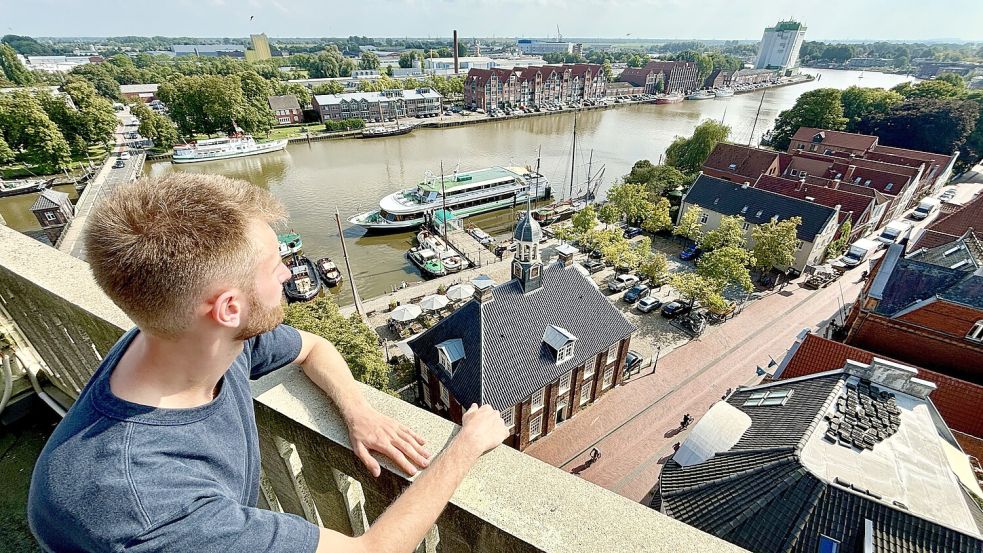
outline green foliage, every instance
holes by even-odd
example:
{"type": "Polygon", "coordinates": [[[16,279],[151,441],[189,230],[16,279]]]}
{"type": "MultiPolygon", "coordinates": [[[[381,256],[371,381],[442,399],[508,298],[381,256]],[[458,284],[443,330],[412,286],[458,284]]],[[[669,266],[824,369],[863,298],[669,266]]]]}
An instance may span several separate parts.
{"type": "Polygon", "coordinates": [[[365,121],[360,118],[351,118],[335,121],[331,120],[325,121],[325,130],[329,132],[353,130],[361,129],[365,127],[365,121]]]}
{"type": "Polygon", "coordinates": [[[649,194],[651,200],[668,192],[683,189],[691,184],[692,180],[676,168],[668,165],[654,165],[648,160],[639,160],[633,166],[629,174],[625,176],[625,182],[644,185],[649,194]]]}
{"type": "Polygon", "coordinates": [[[904,101],[904,97],[899,93],[878,88],[866,88],[851,86],[842,92],[841,97],[843,109],[843,115],[847,120],[846,130],[852,132],[862,132],[862,122],[885,114],[904,101]]]}
{"type": "Polygon", "coordinates": [[[185,77],[162,83],[158,90],[158,96],[168,107],[170,115],[183,136],[198,134],[233,133],[236,125],[250,133],[266,132],[273,127],[275,120],[267,98],[273,92],[268,82],[252,71],[240,74],[223,76],[211,75],[185,77]]]}
{"type": "Polygon", "coordinates": [[[623,183],[614,186],[608,191],[607,198],[608,202],[617,208],[619,215],[623,215],[626,221],[633,225],[645,219],[652,209],[651,204],[648,199],[648,193],[645,187],[639,184],[623,183]]]}
{"type": "Polygon", "coordinates": [[[669,200],[663,197],[651,204],[651,208],[649,212],[646,216],[642,224],[642,228],[649,232],[656,233],[666,231],[672,229],[672,219],[670,213],[670,204],[669,200]]]}
{"type": "Polygon", "coordinates": [[[603,252],[604,248],[613,243],[623,241],[627,242],[624,238],[622,231],[617,228],[600,230],[595,229],[587,232],[581,237],[580,241],[585,251],[594,250],[598,250],[603,252]]]}
{"type": "Polygon", "coordinates": [[[677,236],[681,236],[697,242],[699,241],[702,233],[702,224],[700,220],[703,211],[701,207],[693,205],[685,210],[681,216],[678,223],[673,229],[673,234],[677,236]]]}
{"type": "Polygon", "coordinates": [[[886,114],[872,118],[866,125],[875,134],[879,137],[881,144],[925,151],[948,154],[961,147],[973,132],[981,115],[980,104],[972,100],[916,98],[904,102],[886,114]]]}
{"type": "Polygon", "coordinates": [[[670,285],[684,298],[689,301],[691,305],[695,302],[699,302],[702,306],[717,310],[721,310],[726,307],[727,303],[723,297],[721,283],[714,279],[709,278],[694,272],[674,273],[670,279],[670,285]]]}
{"type": "Polygon", "coordinates": [[[772,145],[779,150],[787,150],[792,137],[800,127],[812,127],[831,130],[842,130],[846,128],[847,120],[844,116],[841,100],[841,93],[838,89],[830,88],[822,88],[803,93],[797,100],[793,107],[780,113],[775,123],[772,139],[772,145]]]}
{"type": "Polygon", "coordinates": [[[854,57],[854,50],[852,46],[848,45],[831,45],[826,47],[821,55],[820,59],[824,61],[839,63],[844,63],[851,58],[854,57]]]}
{"type": "Polygon", "coordinates": [[[638,54],[633,54],[627,58],[626,62],[628,67],[640,68],[645,66],[648,61],[648,57],[638,54]]]}
{"type": "Polygon", "coordinates": [[[37,167],[42,174],[54,172],[69,164],[71,155],[71,149],[63,134],[44,110],[39,99],[25,91],[7,94],[0,94],[0,135],[15,155],[15,160],[37,167]]]}
{"type": "Polygon", "coordinates": [[[746,245],[746,231],[742,228],[746,220],[740,216],[723,216],[718,227],[706,232],[699,240],[699,247],[705,251],[711,251],[719,248],[730,247],[744,248],[746,245]]]}
{"type": "Polygon", "coordinates": [[[167,149],[173,146],[178,140],[177,130],[172,121],[166,117],[149,108],[140,101],[132,103],[130,107],[131,114],[137,117],[140,123],[138,129],[141,136],[151,139],[157,148],[167,149]]]}
{"type": "Polygon", "coordinates": [[[631,242],[624,238],[622,233],[608,236],[609,242],[601,248],[604,259],[618,270],[630,272],[636,269],[644,259],[651,254],[651,239],[647,237],[631,242]]]}
{"type": "Polygon", "coordinates": [[[374,53],[370,51],[362,52],[359,63],[359,69],[366,70],[377,70],[380,66],[380,61],[378,56],[374,53]]]}
{"type": "Polygon", "coordinates": [[[1,134],[0,135],[0,164],[4,164],[12,162],[14,160],[15,154],[1,134]]]}
{"type": "Polygon", "coordinates": [[[612,82],[614,78],[612,66],[610,61],[605,60],[602,65],[602,70],[604,75],[607,82],[612,82]]]}
{"type": "Polygon", "coordinates": [[[852,222],[848,217],[841,225],[838,231],[838,237],[828,245],[826,253],[827,257],[835,257],[844,253],[849,242],[851,231],[852,233],[852,222]]]}
{"type": "Polygon", "coordinates": [[[757,267],[764,271],[768,271],[772,269],[791,266],[794,262],[798,244],[797,229],[802,222],[800,217],[793,217],[786,220],[770,222],[755,226],[752,230],[753,248],[753,266],[757,267]]]}
{"type": "Polygon", "coordinates": [[[16,56],[16,53],[12,47],[6,44],[0,43],[0,78],[8,80],[16,85],[23,86],[34,83],[34,78],[30,71],[26,69],[16,56]]]}
{"type": "Polygon", "coordinates": [[[924,99],[947,99],[959,97],[963,93],[965,86],[957,75],[959,85],[953,84],[952,80],[939,79],[923,81],[913,85],[910,83],[903,83],[894,87],[892,90],[898,92],[907,99],[923,98],[924,99]]]}
{"type": "Polygon", "coordinates": [[[609,202],[602,205],[601,206],[598,211],[598,219],[606,225],[614,224],[620,220],[621,214],[617,206],[609,202]]]}
{"type": "Polygon", "coordinates": [[[748,267],[754,264],[754,256],[743,247],[727,245],[713,250],[702,255],[697,263],[697,273],[708,279],[717,281],[721,283],[721,289],[728,284],[737,284],[746,291],[752,290],[753,286],[748,267]]]}
{"type": "Polygon", "coordinates": [[[697,67],[697,78],[698,88],[702,88],[702,84],[712,71],[714,67],[714,60],[709,55],[693,50],[686,50],[673,56],[674,60],[689,61],[695,63],[697,67]]]}
{"type": "Polygon", "coordinates": [[[666,151],[666,164],[675,168],[684,173],[695,173],[700,171],[707,158],[719,142],[727,139],[731,128],[711,120],[707,120],[697,126],[690,138],[677,137],[666,151]]]}
{"type": "Polygon", "coordinates": [[[966,88],[966,84],[964,80],[960,75],[953,73],[944,73],[935,77],[935,81],[946,82],[952,85],[957,89],[962,90],[966,88]]]}
{"type": "Polygon", "coordinates": [[[330,82],[316,85],[312,89],[312,93],[316,95],[337,94],[343,93],[345,89],[343,85],[339,82],[330,82]]]}
{"type": "Polygon", "coordinates": [[[661,252],[650,252],[649,255],[644,256],[640,263],[637,271],[639,275],[648,278],[654,283],[658,284],[664,282],[669,276],[669,263],[665,254],[661,252]]]}
{"type": "Polygon", "coordinates": [[[378,344],[378,335],[355,314],[348,318],[342,316],[337,306],[330,297],[321,295],[311,302],[289,304],[285,309],[285,323],[294,327],[322,337],[332,342],[347,363],[354,377],[361,382],[388,393],[394,393],[390,386],[389,377],[390,372],[378,344]]]}
{"type": "Polygon", "coordinates": [[[400,68],[410,68],[414,67],[421,54],[415,51],[409,51],[401,53],[399,57],[398,64],[400,68]]]}
{"type": "Polygon", "coordinates": [[[49,55],[54,52],[50,47],[43,45],[31,37],[9,34],[0,38],[0,42],[9,46],[18,53],[25,56],[40,55],[49,55]]]}
{"type": "Polygon", "coordinates": [[[596,211],[592,205],[587,205],[586,207],[575,214],[572,219],[572,228],[576,236],[579,237],[592,230],[597,226],[598,222],[596,211]]]}

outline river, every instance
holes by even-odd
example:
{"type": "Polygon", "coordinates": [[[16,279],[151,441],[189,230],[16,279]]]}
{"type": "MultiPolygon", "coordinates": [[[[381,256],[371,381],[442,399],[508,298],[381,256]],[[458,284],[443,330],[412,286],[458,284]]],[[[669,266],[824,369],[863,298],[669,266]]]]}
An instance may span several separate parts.
{"type": "MultiPolygon", "coordinates": [[[[344,221],[352,214],[372,209],[383,195],[418,183],[427,171],[438,172],[442,161],[445,171],[474,169],[496,165],[535,165],[541,147],[540,169],[553,185],[555,197],[568,195],[574,113],[566,113],[441,129],[419,129],[406,136],[367,140],[342,140],[291,144],[285,151],[261,156],[178,166],[165,161],[147,163],[146,172],[157,177],[175,171],[210,172],[243,179],[270,190],[284,202],[290,213],[288,227],[302,234],[305,254],[314,259],[328,255],[340,263],[343,258],[333,214],[340,211],[353,269],[362,297],[369,298],[388,292],[393,285],[421,280],[414,268],[404,257],[413,233],[370,235],[344,221]]],[[[730,141],[747,144],[753,131],[755,142],[771,127],[779,112],[790,107],[801,93],[824,86],[844,89],[853,85],[888,88],[911,78],[884,73],[808,69],[810,73],[821,76],[818,80],[766,91],[763,103],[760,92],[737,95],[729,99],[689,101],[668,105],[652,104],[621,106],[577,114],[577,157],[574,192],[583,191],[588,160],[593,149],[593,172],[605,166],[600,196],[640,158],[657,163],[675,136],[688,136],[697,124],[706,119],[721,120],[731,127],[730,141]],[[759,103],[762,107],[755,126],[759,103]]],[[[512,218],[509,209],[469,219],[496,237],[507,233],[512,218]]],[[[38,228],[31,214],[9,214],[8,199],[0,200],[0,212],[14,229],[23,231],[38,228]]],[[[351,303],[350,286],[343,285],[333,290],[341,304],[351,303]]],[[[14,198],[17,206],[31,206],[33,195],[14,198]]]]}

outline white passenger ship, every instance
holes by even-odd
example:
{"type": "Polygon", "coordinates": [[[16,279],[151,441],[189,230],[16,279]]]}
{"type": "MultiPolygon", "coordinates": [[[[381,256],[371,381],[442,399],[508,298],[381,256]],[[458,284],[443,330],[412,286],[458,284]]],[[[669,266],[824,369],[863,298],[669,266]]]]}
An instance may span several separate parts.
{"type": "Polygon", "coordinates": [[[414,187],[401,190],[380,199],[379,209],[350,217],[349,222],[376,231],[403,230],[417,227],[424,223],[426,214],[445,207],[459,217],[473,215],[511,206],[515,203],[550,198],[550,185],[546,178],[534,170],[518,167],[493,167],[472,171],[456,173],[441,178],[428,172],[424,181],[414,187]]]}
{"type": "Polygon", "coordinates": [[[251,135],[229,136],[229,137],[201,140],[186,144],[174,146],[173,163],[190,163],[249,156],[283,150],[287,143],[286,139],[276,140],[268,142],[256,142],[251,135]]]}

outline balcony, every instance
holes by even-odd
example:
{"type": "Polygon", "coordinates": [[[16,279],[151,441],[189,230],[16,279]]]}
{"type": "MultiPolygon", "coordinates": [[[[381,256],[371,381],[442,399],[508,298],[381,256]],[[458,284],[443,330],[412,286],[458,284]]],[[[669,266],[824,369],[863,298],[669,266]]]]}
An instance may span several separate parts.
{"type": "MultiPolygon", "coordinates": [[[[511,449],[502,446],[480,459],[417,551],[464,552],[601,551],[624,552],[737,551],[741,549],[511,449]]],[[[372,478],[350,451],[346,430],[334,406],[296,367],[287,367],[255,383],[253,388],[263,461],[261,507],[298,514],[317,524],[352,535],[359,535],[411,482],[385,461],[381,477],[372,478]]],[[[19,354],[52,403],[76,396],[102,357],[131,323],[99,290],[84,263],[0,225],[0,328],[12,336],[19,354]]],[[[432,451],[441,449],[459,427],[435,415],[365,386],[363,392],[375,408],[402,421],[425,437],[432,451]]]]}

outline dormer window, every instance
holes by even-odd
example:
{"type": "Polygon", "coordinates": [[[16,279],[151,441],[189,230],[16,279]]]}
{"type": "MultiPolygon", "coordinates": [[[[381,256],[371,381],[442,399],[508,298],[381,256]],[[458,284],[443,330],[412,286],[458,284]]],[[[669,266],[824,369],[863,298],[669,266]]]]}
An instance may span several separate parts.
{"type": "Polygon", "coordinates": [[[731,170],[735,170],[737,166],[736,163],[732,163],[727,167],[731,170]]]}
{"type": "Polygon", "coordinates": [[[553,325],[547,327],[543,337],[543,341],[554,352],[557,364],[560,364],[572,358],[573,358],[575,345],[577,338],[563,328],[553,325]]]}
{"type": "Polygon", "coordinates": [[[891,191],[894,185],[894,183],[890,182],[888,182],[885,187],[885,191],[891,191]]]}
{"type": "Polygon", "coordinates": [[[452,375],[460,364],[459,362],[465,358],[463,343],[462,339],[452,339],[439,343],[436,347],[438,354],[438,361],[440,368],[452,375]]]}
{"type": "Polygon", "coordinates": [[[750,206],[745,205],[741,210],[740,212],[741,214],[745,214],[747,211],[749,207],[750,206]]]}
{"type": "Polygon", "coordinates": [[[969,332],[966,337],[969,340],[978,343],[983,343],[983,320],[978,320],[974,325],[969,332]]]}
{"type": "Polygon", "coordinates": [[[791,176],[798,176],[798,171],[795,169],[791,169],[789,172],[791,176]]]}

